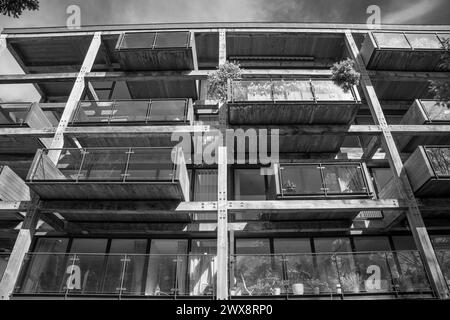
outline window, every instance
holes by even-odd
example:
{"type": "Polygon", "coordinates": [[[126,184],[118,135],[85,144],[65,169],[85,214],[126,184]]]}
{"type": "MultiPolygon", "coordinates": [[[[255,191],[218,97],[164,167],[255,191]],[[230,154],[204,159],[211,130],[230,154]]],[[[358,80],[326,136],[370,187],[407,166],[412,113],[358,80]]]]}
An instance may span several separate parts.
{"type": "Polygon", "coordinates": [[[266,193],[265,176],[261,174],[260,169],[235,169],[234,172],[234,188],[235,200],[266,200],[266,193]]]}
{"type": "Polygon", "coordinates": [[[201,169],[201,170],[195,170],[194,201],[217,201],[217,169],[201,169]]]}
{"type": "Polygon", "coordinates": [[[389,251],[391,250],[388,237],[354,237],[353,239],[355,247],[355,251],[357,252],[366,251],[389,251]]]}
{"type": "Polygon", "coordinates": [[[393,249],[397,251],[402,250],[416,250],[416,246],[414,240],[412,236],[392,236],[393,245],[394,247],[393,249]]]}
{"type": "Polygon", "coordinates": [[[311,245],[310,240],[309,238],[303,239],[295,238],[291,238],[293,239],[274,239],[274,252],[275,254],[282,253],[311,253],[311,245]]]}
{"type": "Polygon", "coordinates": [[[68,245],[68,239],[66,238],[39,238],[36,243],[36,245],[34,249],[34,252],[61,253],[65,253],[68,245]]]}
{"type": "Polygon", "coordinates": [[[270,246],[269,239],[236,239],[236,254],[270,254],[270,246]]]}
{"type": "Polygon", "coordinates": [[[150,254],[145,291],[145,295],[164,295],[185,294],[186,288],[187,256],[186,258],[188,241],[186,240],[164,239],[155,239],[151,241],[150,254]]]}
{"type": "Polygon", "coordinates": [[[216,262],[215,257],[217,248],[216,239],[209,239],[195,240],[195,239],[191,241],[191,252],[189,256],[189,291],[190,295],[214,295],[214,287],[213,283],[216,276],[216,262]]]}

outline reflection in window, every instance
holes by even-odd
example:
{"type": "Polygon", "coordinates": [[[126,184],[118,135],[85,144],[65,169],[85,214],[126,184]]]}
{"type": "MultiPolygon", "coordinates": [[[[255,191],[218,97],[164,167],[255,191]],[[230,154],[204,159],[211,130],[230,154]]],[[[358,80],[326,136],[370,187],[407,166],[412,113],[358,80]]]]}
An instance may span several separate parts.
{"type": "Polygon", "coordinates": [[[200,170],[196,170],[195,173],[194,197],[194,201],[217,201],[217,169],[202,169],[200,170]]]}
{"type": "Polygon", "coordinates": [[[409,49],[411,48],[405,36],[401,33],[385,33],[384,33],[377,32],[372,34],[375,38],[377,43],[380,48],[404,48],[409,49]]]}
{"type": "Polygon", "coordinates": [[[261,175],[260,169],[235,169],[234,172],[234,182],[235,200],[266,200],[265,177],[264,175],[261,175]]]}
{"type": "Polygon", "coordinates": [[[188,240],[170,240],[156,239],[151,241],[150,252],[150,256],[147,274],[147,279],[145,291],[145,295],[172,295],[174,294],[181,295],[186,293],[186,287],[187,259],[186,259],[188,240]]]}
{"type": "Polygon", "coordinates": [[[214,283],[216,275],[216,269],[215,258],[217,247],[216,240],[192,240],[191,245],[191,252],[189,258],[189,291],[190,295],[214,295],[214,283]]]}

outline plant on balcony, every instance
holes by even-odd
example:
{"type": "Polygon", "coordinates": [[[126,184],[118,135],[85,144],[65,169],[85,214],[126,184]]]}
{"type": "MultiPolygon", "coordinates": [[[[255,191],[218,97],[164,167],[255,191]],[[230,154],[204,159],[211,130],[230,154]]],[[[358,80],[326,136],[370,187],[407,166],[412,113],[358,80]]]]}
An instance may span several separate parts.
{"type": "MultiPolygon", "coordinates": [[[[450,80],[429,80],[429,90],[433,95],[434,99],[444,104],[450,109],[450,80]]],[[[440,58],[439,67],[445,70],[450,69],[450,38],[443,39],[443,46],[444,51],[440,58]]]]}
{"type": "Polygon", "coordinates": [[[284,183],[282,188],[288,193],[295,193],[296,191],[296,184],[290,180],[288,180],[288,181],[284,183]]]}
{"type": "Polygon", "coordinates": [[[360,73],[356,71],[355,67],[355,63],[352,59],[348,58],[334,64],[331,69],[332,73],[332,77],[331,78],[334,83],[340,87],[347,93],[354,85],[359,85],[360,73]]]}
{"type": "Polygon", "coordinates": [[[344,292],[346,292],[359,293],[361,284],[362,284],[362,280],[359,274],[355,272],[350,272],[340,277],[340,281],[341,281],[344,292]]]}
{"type": "Polygon", "coordinates": [[[248,99],[251,100],[271,100],[272,92],[272,85],[270,81],[261,81],[257,82],[251,82],[249,86],[247,87],[248,99]]]}
{"type": "Polygon", "coordinates": [[[240,80],[242,76],[242,70],[239,63],[234,61],[232,62],[227,61],[223,64],[219,66],[216,70],[208,75],[208,95],[210,99],[217,100],[223,102],[227,100],[228,96],[228,81],[240,80]]]}

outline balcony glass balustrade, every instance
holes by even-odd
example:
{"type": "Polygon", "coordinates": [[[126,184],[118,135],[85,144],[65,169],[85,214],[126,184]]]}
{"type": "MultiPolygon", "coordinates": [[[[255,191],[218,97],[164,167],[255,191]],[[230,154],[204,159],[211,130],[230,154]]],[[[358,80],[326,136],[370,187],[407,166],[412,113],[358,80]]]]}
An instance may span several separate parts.
{"type": "Polygon", "coordinates": [[[119,41],[117,49],[120,50],[153,49],[187,48],[190,44],[190,33],[187,31],[177,31],[175,32],[129,32],[125,33],[119,41]]]}
{"type": "Polygon", "coordinates": [[[446,103],[441,102],[434,100],[425,100],[421,99],[419,101],[428,119],[428,121],[433,122],[450,122],[450,109],[447,105],[446,103]]]}
{"type": "Polygon", "coordinates": [[[437,250],[435,251],[437,260],[438,260],[441,270],[446,280],[447,284],[450,290],[450,250],[446,250],[440,249],[442,250],[437,250]]]}
{"type": "Polygon", "coordinates": [[[291,296],[314,295],[336,295],[379,294],[398,295],[410,293],[430,293],[431,289],[422,263],[417,251],[397,251],[395,252],[367,252],[345,253],[294,254],[256,255],[233,255],[232,260],[232,272],[234,276],[231,280],[231,296],[261,296],[284,295],[291,296]]]}
{"type": "Polygon", "coordinates": [[[279,169],[278,176],[279,185],[277,188],[277,195],[282,198],[312,196],[326,197],[341,196],[348,196],[353,197],[358,196],[369,197],[370,193],[364,173],[362,165],[358,163],[314,163],[312,164],[281,164],[279,169]]]}
{"type": "Polygon", "coordinates": [[[202,254],[180,254],[176,255],[164,254],[84,254],[80,253],[66,254],[42,253],[28,253],[25,258],[23,266],[14,293],[29,295],[55,295],[59,296],[82,295],[100,295],[122,297],[126,296],[157,297],[167,296],[174,298],[178,296],[207,296],[211,297],[215,295],[216,268],[214,255],[202,254]]]}
{"type": "Polygon", "coordinates": [[[356,94],[351,90],[346,92],[330,80],[313,80],[315,79],[287,80],[252,80],[232,81],[231,102],[253,101],[280,102],[298,101],[311,102],[341,102],[345,103],[358,101],[356,94]]]}
{"type": "Polygon", "coordinates": [[[32,103],[15,103],[13,104],[0,104],[0,126],[27,126],[26,120],[29,113],[31,109],[32,103]],[[10,107],[14,105],[14,108],[10,107]]]}
{"type": "Polygon", "coordinates": [[[450,147],[446,146],[426,146],[424,148],[429,162],[432,168],[436,178],[450,178],[450,147]]]}
{"type": "Polygon", "coordinates": [[[48,162],[44,157],[52,149],[43,149],[38,158],[34,169],[31,173],[28,180],[31,182],[37,182],[41,180],[67,180],[72,182],[93,181],[129,182],[130,181],[164,181],[173,182],[175,178],[175,174],[176,166],[172,159],[172,148],[155,148],[151,147],[147,148],[84,148],[78,149],[74,148],[66,149],[61,149],[61,153],[56,168],[48,166],[48,162]]]}
{"type": "Polygon", "coordinates": [[[75,126],[84,125],[112,125],[135,124],[139,125],[165,123],[185,123],[189,122],[188,115],[189,99],[153,99],[151,100],[125,100],[103,101],[80,101],[71,121],[71,125],[75,126]]]}
{"type": "Polygon", "coordinates": [[[440,36],[436,34],[428,33],[413,33],[391,32],[374,32],[373,35],[377,45],[381,49],[396,49],[417,50],[421,49],[430,50],[442,50],[443,46],[442,40],[445,38],[443,35],[440,36]]]}

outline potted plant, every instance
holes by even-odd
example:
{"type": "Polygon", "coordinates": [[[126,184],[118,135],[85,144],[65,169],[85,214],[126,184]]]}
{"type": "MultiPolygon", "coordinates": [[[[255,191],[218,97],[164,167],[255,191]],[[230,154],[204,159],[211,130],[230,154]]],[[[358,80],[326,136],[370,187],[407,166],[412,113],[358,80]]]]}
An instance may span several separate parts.
{"type": "Polygon", "coordinates": [[[340,87],[346,92],[350,90],[354,86],[359,84],[360,77],[360,73],[356,71],[355,67],[355,63],[352,59],[348,58],[334,64],[331,69],[332,75],[331,79],[334,83],[340,87]]]}
{"type": "Polygon", "coordinates": [[[408,274],[403,274],[398,277],[399,290],[402,292],[410,292],[414,291],[413,279],[412,275],[408,274]]]}
{"type": "Polygon", "coordinates": [[[321,290],[320,289],[321,286],[325,286],[327,284],[323,282],[316,278],[311,278],[313,279],[308,280],[308,285],[311,289],[313,294],[315,295],[319,295],[321,290]]]}
{"type": "Polygon", "coordinates": [[[359,274],[355,272],[349,272],[344,276],[340,278],[344,292],[359,293],[362,280],[359,274]]]}
{"type": "Polygon", "coordinates": [[[296,184],[290,180],[287,181],[287,182],[283,184],[283,189],[288,193],[295,193],[296,191],[296,184]]]}
{"type": "Polygon", "coordinates": [[[303,295],[304,293],[304,283],[306,283],[308,279],[311,279],[311,275],[305,271],[301,270],[301,266],[295,266],[291,268],[288,268],[288,272],[289,278],[291,285],[293,294],[296,295],[303,295]]]}
{"type": "Polygon", "coordinates": [[[208,96],[210,99],[217,100],[223,102],[227,101],[228,97],[228,81],[240,80],[242,75],[242,70],[239,63],[234,61],[232,62],[227,61],[219,66],[215,71],[208,74],[208,96]]]}

